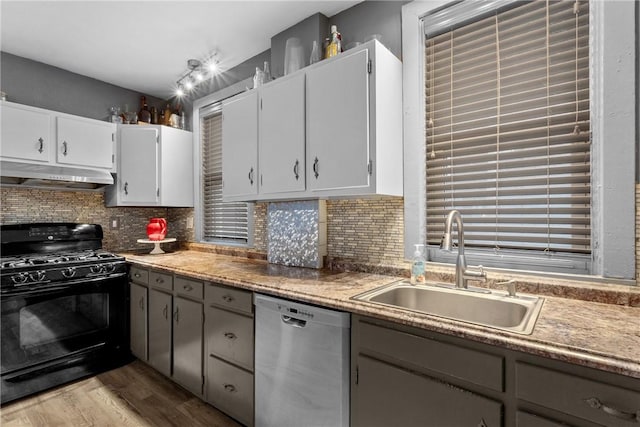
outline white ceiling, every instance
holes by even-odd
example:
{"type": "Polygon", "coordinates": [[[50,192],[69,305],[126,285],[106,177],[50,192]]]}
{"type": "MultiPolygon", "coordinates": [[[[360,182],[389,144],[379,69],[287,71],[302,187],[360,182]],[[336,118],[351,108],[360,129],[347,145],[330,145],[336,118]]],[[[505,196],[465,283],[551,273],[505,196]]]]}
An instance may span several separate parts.
{"type": "Polygon", "coordinates": [[[285,1],[180,1],[176,0],[132,1],[48,1],[0,0],[1,47],[3,51],[164,99],[171,96],[177,80],[187,69],[187,59],[203,59],[213,52],[217,52],[223,70],[229,69],[251,57],[270,48],[271,37],[319,11],[329,17],[361,1],[313,1],[309,0],[285,1]]]}

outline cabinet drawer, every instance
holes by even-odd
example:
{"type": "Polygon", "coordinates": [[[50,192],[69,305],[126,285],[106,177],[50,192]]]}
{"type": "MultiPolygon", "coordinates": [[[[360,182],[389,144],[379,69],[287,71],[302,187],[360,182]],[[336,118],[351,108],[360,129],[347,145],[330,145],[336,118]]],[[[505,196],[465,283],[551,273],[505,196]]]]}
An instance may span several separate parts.
{"type": "Polygon", "coordinates": [[[579,377],[524,363],[516,363],[516,396],[520,399],[594,422],[609,426],[637,426],[636,411],[640,411],[640,392],[622,388],[583,377],[579,377]]]}
{"type": "Polygon", "coordinates": [[[246,425],[253,425],[253,419],[254,383],[252,374],[222,361],[210,355],[207,362],[207,400],[219,409],[227,413],[246,425]]]}
{"type": "Polygon", "coordinates": [[[203,299],[203,282],[176,276],[174,280],[174,286],[177,294],[194,298],[201,300],[203,299]]]}
{"type": "Polygon", "coordinates": [[[206,314],[207,322],[208,351],[212,354],[238,365],[248,370],[253,371],[254,339],[254,333],[253,318],[216,308],[209,307],[206,314]]]}
{"type": "Polygon", "coordinates": [[[154,271],[149,271],[149,284],[157,288],[160,288],[165,290],[172,291],[173,289],[173,276],[170,274],[162,273],[154,271]]]}
{"type": "Polygon", "coordinates": [[[216,284],[208,284],[205,289],[205,303],[212,304],[225,308],[239,311],[251,314],[253,311],[252,296],[252,292],[231,288],[216,284]]]}
{"type": "Polygon", "coordinates": [[[568,427],[568,424],[562,424],[554,422],[536,415],[533,415],[522,411],[518,411],[516,415],[516,426],[519,427],[568,427]]]}
{"type": "Polygon", "coordinates": [[[369,349],[375,352],[388,355],[394,358],[437,372],[497,391],[503,391],[503,373],[504,357],[490,354],[438,341],[432,339],[363,322],[358,323],[360,344],[363,349],[369,349]]]}
{"type": "Polygon", "coordinates": [[[147,285],[149,284],[149,271],[134,265],[132,265],[130,269],[130,278],[133,282],[142,284],[147,285]]]}

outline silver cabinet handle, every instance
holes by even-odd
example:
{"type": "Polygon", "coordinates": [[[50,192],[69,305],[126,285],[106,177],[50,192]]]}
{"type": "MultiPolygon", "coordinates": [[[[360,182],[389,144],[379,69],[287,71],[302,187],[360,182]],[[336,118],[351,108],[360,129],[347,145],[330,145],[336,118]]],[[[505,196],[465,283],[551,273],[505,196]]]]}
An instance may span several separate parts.
{"type": "Polygon", "coordinates": [[[300,179],[299,178],[299,161],[296,159],[293,170],[294,175],[296,180],[300,179]]]}
{"type": "Polygon", "coordinates": [[[139,306],[141,310],[144,310],[144,297],[141,297],[139,301],[139,306]]]}
{"type": "Polygon", "coordinates": [[[236,387],[234,385],[230,384],[225,384],[223,385],[225,390],[231,393],[236,392],[236,387]]]}
{"type": "Polygon", "coordinates": [[[237,338],[237,337],[234,333],[230,332],[225,332],[224,335],[226,338],[232,340],[237,338]]]}
{"type": "Polygon", "coordinates": [[[124,185],[124,191],[125,195],[128,195],[128,182],[125,182],[124,185]]]}
{"type": "Polygon", "coordinates": [[[319,161],[317,157],[316,156],[313,165],[313,167],[314,175],[316,179],[319,177],[319,161]]]}
{"type": "Polygon", "coordinates": [[[177,324],[178,322],[179,324],[179,307],[176,307],[176,309],[174,313],[174,318],[177,324]]]}
{"type": "Polygon", "coordinates": [[[603,403],[596,397],[592,397],[584,400],[590,408],[599,409],[607,414],[620,419],[634,421],[640,423],[640,409],[634,413],[623,411],[603,403]]]}
{"type": "Polygon", "coordinates": [[[254,181],[253,176],[254,178],[254,171],[253,167],[251,167],[249,172],[248,177],[249,180],[251,185],[253,185],[254,181]]]}
{"type": "Polygon", "coordinates": [[[44,142],[43,138],[39,138],[38,140],[39,144],[38,152],[41,153],[43,152],[44,146],[44,142]]]}
{"type": "Polygon", "coordinates": [[[63,141],[63,155],[66,156],[67,156],[68,152],[68,143],[65,141],[63,141]]]}
{"type": "Polygon", "coordinates": [[[231,295],[223,295],[222,298],[225,302],[229,303],[235,300],[234,299],[231,295]]]}
{"type": "Polygon", "coordinates": [[[166,303],[165,306],[163,310],[163,315],[165,319],[168,319],[168,306],[166,303]]]}
{"type": "Polygon", "coordinates": [[[157,277],[155,281],[156,283],[160,284],[164,283],[164,281],[161,277],[157,277]]]}
{"type": "Polygon", "coordinates": [[[134,272],[134,277],[138,278],[142,277],[140,276],[142,275],[136,272],[135,274],[134,272]]]}
{"type": "Polygon", "coordinates": [[[185,284],[183,287],[184,290],[188,291],[192,291],[193,289],[193,287],[189,284],[185,284]]]}

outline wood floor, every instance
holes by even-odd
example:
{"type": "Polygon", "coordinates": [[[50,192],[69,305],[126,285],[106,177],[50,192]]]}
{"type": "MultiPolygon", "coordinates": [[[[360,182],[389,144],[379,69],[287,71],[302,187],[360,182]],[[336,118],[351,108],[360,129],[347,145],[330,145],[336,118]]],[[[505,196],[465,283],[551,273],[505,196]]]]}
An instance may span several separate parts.
{"type": "Polygon", "coordinates": [[[239,427],[239,424],[175,384],[140,361],[135,361],[123,367],[6,405],[0,409],[0,423],[1,427],[32,426],[54,427],[61,426],[180,426],[239,427]]]}

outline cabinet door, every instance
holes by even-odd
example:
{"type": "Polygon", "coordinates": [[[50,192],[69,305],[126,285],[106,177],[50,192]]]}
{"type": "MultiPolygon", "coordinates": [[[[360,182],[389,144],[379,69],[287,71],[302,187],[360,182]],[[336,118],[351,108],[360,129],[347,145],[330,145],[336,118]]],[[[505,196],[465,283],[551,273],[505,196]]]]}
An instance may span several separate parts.
{"type": "Polygon", "coordinates": [[[308,185],[311,190],[323,190],[343,188],[365,187],[369,186],[369,93],[368,50],[364,49],[307,71],[307,84],[306,89],[308,153],[307,157],[308,185]]]}
{"type": "Polygon", "coordinates": [[[261,89],[260,112],[259,156],[260,180],[260,193],[269,194],[305,190],[305,95],[304,88],[305,76],[303,72],[290,77],[275,81],[261,89]]]}
{"type": "Polygon", "coordinates": [[[50,138],[51,134],[51,115],[44,112],[32,111],[3,104],[0,115],[1,119],[1,146],[0,155],[5,158],[10,158],[41,161],[45,162],[49,161],[49,149],[51,142],[50,138]]]}
{"type": "Polygon", "coordinates": [[[222,144],[223,197],[257,195],[258,165],[258,96],[257,91],[250,91],[223,105],[222,144]]]}
{"type": "Polygon", "coordinates": [[[352,404],[354,426],[372,427],[377,426],[435,426],[442,427],[475,426],[498,427],[502,425],[502,404],[489,399],[452,386],[367,357],[359,356],[357,360],[358,371],[355,398],[352,404]]]}
{"type": "Polygon", "coordinates": [[[183,130],[166,127],[161,127],[159,170],[159,180],[160,198],[159,202],[162,206],[193,207],[193,202],[194,172],[193,153],[193,144],[192,133],[183,130]]]}
{"type": "Polygon", "coordinates": [[[89,167],[112,169],[114,156],[113,149],[114,134],[116,129],[115,125],[111,123],[88,120],[79,118],[57,117],[57,163],[89,167]]]}
{"type": "Polygon", "coordinates": [[[173,365],[173,378],[185,387],[198,395],[202,395],[203,377],[202,365],[203,349],[203,304],[198,302],[191,301],[177,296],[174,300],[173,323],[174,330],[173,349],[174,360],[173,365]]]}
{"type": "Polygon", "coordinates": [[[206,332],[208,352],[211,354],[235,364],[250,371],[254,370],[254,337],[253,318],[212,307],[208,307],[207,312],[206,332]]]}
{"type": "Polygon", "coordinates": [[[149,324],[148,337],[148,362],[157,370],[167,376],[171,376],[171,333],[172,295],[149,288],[149,297],[148,320],[149,324]]]}
{"type": "Polygon", "coordinates": [[[154,128],[147,128],[136,125],[122,127],[120,131],[120,150],[119,155],[120,169],[118,175],[118,190],[121,196],[120,200],[125,203],[155,204],[158,200],[158,130],[154,128]]]}
{"type": "Polygon", "coordinates": [[[133,354],[141,360],[147,360],[147,288],[133,283],[130,283],[130,347],[133,354]]]}

